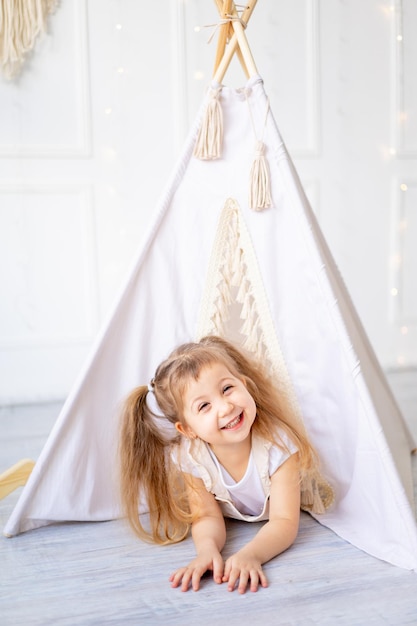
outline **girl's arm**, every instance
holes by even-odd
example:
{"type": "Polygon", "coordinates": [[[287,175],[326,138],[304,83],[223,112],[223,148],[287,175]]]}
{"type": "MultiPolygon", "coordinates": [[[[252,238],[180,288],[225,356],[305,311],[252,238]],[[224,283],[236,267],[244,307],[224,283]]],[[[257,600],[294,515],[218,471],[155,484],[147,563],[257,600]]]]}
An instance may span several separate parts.
{"type": "Polygon", "coordinates": [[[223,581],[228,582],[228,588],[231,592],[239,579],[238,592],[244,593],[249,583],[251,591],[257,591],[259,582],[263,587],[267,587],[267,580],[262,568],[262,564],[284,551],[294,542],[298,531],[300,511],[300,487],[298,457],[296,452],[271,476],[270,513],[269,521],[264,525],[250,542],[226,561],[223,581]]]}
{"type": "Polygon", "coordinates": [[[188,475],[187,482],[191,483],[188,489],[188,494],[191,512],[197,516],[192,525],[192,535],[196,550],[196,556],[188,566],[180,568],[171,574],[169,579],[172,587],[177,587],[181,584],[181,590],[186,592],[191,582],[192,590],[198,591],[201,578],[207,570],[212,570],[214,582],[222,583],[224,564],[221,551],[224,546],[226,538],[225,522],[219,505],[212,494],[207,491],[202,480],[188,475]]]}

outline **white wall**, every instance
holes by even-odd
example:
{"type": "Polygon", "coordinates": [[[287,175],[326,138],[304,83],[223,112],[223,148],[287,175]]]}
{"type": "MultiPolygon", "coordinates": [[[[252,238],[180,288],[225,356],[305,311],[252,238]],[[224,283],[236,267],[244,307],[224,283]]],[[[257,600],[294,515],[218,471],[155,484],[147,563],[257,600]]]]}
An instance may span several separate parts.
{"type": "MultiPolygon", "coordinates": [[[[18,81],[0,81],[0,403],[65,397],[116,296],[151,218],[154,206],[167,178],[210,78],[216,44],[206,45],[211,29],[193,30],[196,25],[213,24],[217,19],[215,4],[207,0],[163,0],[157,4],[134,0],[61,0],[58,10],[48,21],[48,33],[38,44],[18,81]]],[[[374,348],[384,367],[404,367],[417,365],[417,173],[417,4],[412,0],[259,0],[246,32],[277,121],[374,348]]],[[[225,82],[239,87],[245,80],[237,64],[227,75],[225,82]]]]}

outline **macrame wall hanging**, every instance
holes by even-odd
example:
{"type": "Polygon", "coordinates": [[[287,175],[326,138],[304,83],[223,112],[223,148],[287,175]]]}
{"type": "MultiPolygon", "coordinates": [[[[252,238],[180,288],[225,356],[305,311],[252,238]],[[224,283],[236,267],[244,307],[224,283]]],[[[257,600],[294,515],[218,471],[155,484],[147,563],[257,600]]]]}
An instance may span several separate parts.
{"type": "Polygon", "coordinates": [[[33,48],[38,37],[45,32],[47,16],[54,11],[58,4],[58,0],[0,0],[0,63],[3,74],[9,79],[16,77],[20,72],[26,56],[33,48]]]}

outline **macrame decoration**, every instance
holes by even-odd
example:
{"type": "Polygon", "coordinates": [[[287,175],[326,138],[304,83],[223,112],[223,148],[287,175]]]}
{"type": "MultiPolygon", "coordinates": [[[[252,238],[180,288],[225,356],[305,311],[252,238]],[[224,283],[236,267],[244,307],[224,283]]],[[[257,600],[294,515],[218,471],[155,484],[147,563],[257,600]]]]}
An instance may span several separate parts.
{"type": "Polygon", "coordinates": [[[250,172],[249,207],[255,211],[259,211],[272,206],[271,192],[270,173],[269,166],[265,154],[266,147],[263,139],[269,111],[269,101],[268,99],[261,139],[258,139],[255,125],[249,101],[246,95],[249,112],[256,141],[255,157],[250,172]]]}
{"type": "MultiPolygon", "coordinates": [[[[221,103],[222,80],[233,55],[236,52],[247,78],[257,75],[257,70],[251,52],[244,34],[248,22],[256,2],[244,7],[243,12],[239,15],[236,8],[231,0],[216,0],[221,20],[215,27],[219,30],[219,35],[213,82],[210,88],[193,153],[194,157],[203,160],[211,160],[220,159],[222,155],[223,131],[223,115],[221,103]]],[[[263,140],[269,109],[269,101],[267,106],[261,138],[258,138],[249,101],[246,93],[249,112],[256,140],[255,156],[250,172],[249,205],[252,210],[259,211],[272,206],[269,166],[265,156],[266,147],[263,140]]],[[[213,34],[209,39],[211,41],[213,34]]]]}
{"type": "Polygon", "coordinates": [[[215,0],[220,14],[220,21],[216,24],[209,26],[214,26],[215,30],[208,40],[209,44],[218,29],[219,33],[212,88],[211,86],[208,100],[204,113],[193,153],[194,157],[203,160],[213,160],[221,158],[222,154],[223,130],[223,114],[220,99],[222,86],[221,82],[233,56],[236,53],[247,77],[257,73],[254,61],[243,32],[256,4],[256,0],[244,7],[240,15],[232,0],[215,0]]]}
{"type": "Polygon", "coordinates": [[[223,115],[221,106],[219,101],[219,97],[221,92],[221,86],[210,89],[210,97],[208,101],[199,131],[194,150],[194,156],[202,160],[210,160],[217,159],[221,157],[223,134],[223,115]]]}
{"type": "MultiPolygon", "coordinates": [[[[220,217],[207,274],[206,285],[200,313],[198,332],[198,338],[208,334],[232,337],[235,318],[240,316],[241,322],[239,330],[243,345],[260,362],[266,367],[276,381],[281,394],[292,408],[298,428],[304,429],[301,413],[293,387],[275,331],[253,245],[238,205],[234,199],[229,198],[226,202],[220,217]]],[[[302,508],[320,514],[330,507],[334,500],[333,490],[320,474],[318,469],[314,469],[301,479],[301,496],[302,508]]]]}
{"type": "Polygon", "coordinates": [[[231,330],[226,326],[234,312],[231,308],[232,303],[237,303],[240,307],[239,316],[242,321],[239,331],[243,338],[243,346],[253,353],[258,360],[266,363],[279,378],[283,380],[282,372],[284,367],[281,351],[277,342],[261,277],[252,243],[237,202],[230,197],[226,202],[220,216],[207,275],[207,283],[201,309],[199,332],[201,336],[208,334],[230,335],[231,330]]]}
{"type": "Polygon", "coordinates": [[[45,33],[47,16],[55,10],[59,0],[0,0],[0,62],[2,70],[7,79],[13,79],[20,71],[27,53],[32,50],[39,35],[45,33]]]}

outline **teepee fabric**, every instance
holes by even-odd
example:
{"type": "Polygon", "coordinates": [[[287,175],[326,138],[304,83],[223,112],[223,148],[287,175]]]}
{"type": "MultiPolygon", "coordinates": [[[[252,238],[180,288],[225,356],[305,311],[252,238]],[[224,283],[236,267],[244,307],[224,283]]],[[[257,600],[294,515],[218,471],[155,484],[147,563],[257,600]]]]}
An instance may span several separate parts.
{"type": "Polygon", "coordinates": [[[210,92],[203,103],[179,163],[156,212],[155,220],[113,313],[63,409],[4,532],[9,536],[60,520],[108,520],[120,516],[116,464],[119,406],[132,387],[149,382],[158,363],[178,344],[212,332],[234,337],[267,363],[285,393],[289,394],[321,458],[323,474],[336,492],[334,505],[317,519],[346,540],[374,556],[407,569],[417,569],[417,529],[414,515],[410,455],[413,443],[367,339],[311,209],[275,123],[261,79],[255,75],[241,91],[213,85],[222,108],[224,137],[221,158],[202,162],[192,154],[210,92]],[[249,181],[257,135],[262,135],[269,169],[271,207],[257,212],[249,209],[249,181]]]}

